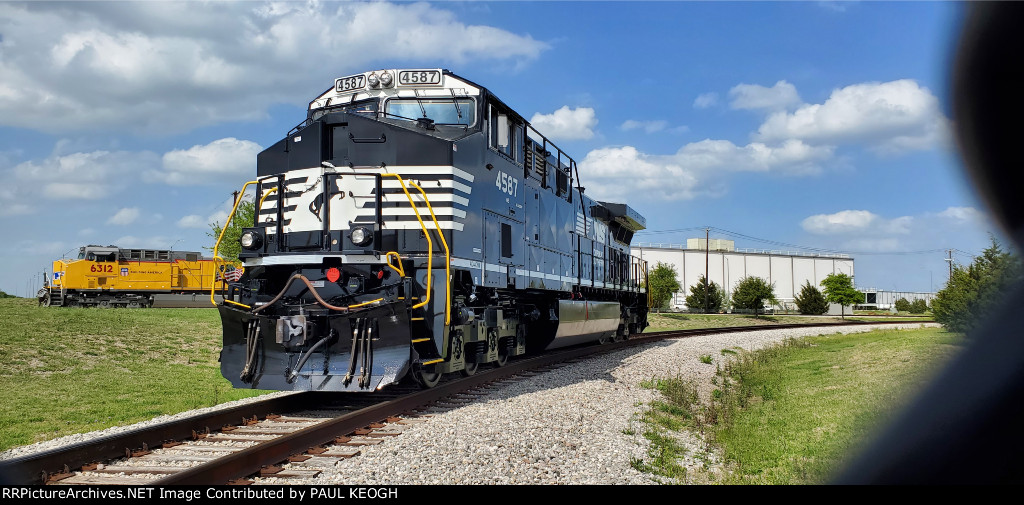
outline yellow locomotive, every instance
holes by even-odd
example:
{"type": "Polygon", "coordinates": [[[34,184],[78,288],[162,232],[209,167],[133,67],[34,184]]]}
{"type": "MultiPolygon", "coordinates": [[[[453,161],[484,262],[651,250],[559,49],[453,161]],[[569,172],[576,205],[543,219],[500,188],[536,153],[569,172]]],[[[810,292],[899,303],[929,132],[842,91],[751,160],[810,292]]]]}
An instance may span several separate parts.
{"type": "Polygon", "coordinates": [[[208,293],[226,278],[235,278],[239,272],[230,271],[231,266],[220,263],[197,252],[143,249],[127,249],[110,246],[89,245],[80,248],[77,259],[62,259],[53,261],[53,273],[37,295],[41,305],[52,306],[149,307],[160,297],[173,300],[184,295],[193,296],[208,293]]]}

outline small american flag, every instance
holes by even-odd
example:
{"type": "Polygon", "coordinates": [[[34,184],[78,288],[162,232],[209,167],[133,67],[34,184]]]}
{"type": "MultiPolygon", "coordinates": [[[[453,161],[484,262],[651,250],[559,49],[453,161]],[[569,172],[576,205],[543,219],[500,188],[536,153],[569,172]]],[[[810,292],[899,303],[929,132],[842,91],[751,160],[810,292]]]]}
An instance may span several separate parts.
{"type": "Polygon", "coordinates": [[[245,268],[239,267],[226,272],[219,276],[218,280],[224,280],[230,282],[235,282],[239,281],[245,268]]]}

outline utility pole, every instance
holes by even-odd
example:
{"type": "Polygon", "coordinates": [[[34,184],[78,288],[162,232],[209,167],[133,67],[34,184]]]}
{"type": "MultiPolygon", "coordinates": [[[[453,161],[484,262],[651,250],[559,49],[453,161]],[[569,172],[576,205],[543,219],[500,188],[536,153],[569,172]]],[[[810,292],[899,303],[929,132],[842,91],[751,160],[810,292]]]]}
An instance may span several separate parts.
{"type": "Polygon", "coordinates": [[[233,196],[233,205],[238,202],[239,195],[240,191],[236,190],[232,192],[233,196]]]}
{"type": "Polygon", "coordinates": [[[704,310],[705,314],[709,312],[708,300],[710,288],[710,283],[708,279],[708,275],[709,271],[708,267],[709,263],[709,250],[710,246],[709,237],[709,228],[706,228],[706,258],[705,281],[704,310]]]}
{"type": "Polygon", "coordinates": [[[948,254],[948,258],[944,259],[949,263],[949,281],[951,281],[953,266],[952,254],[953,250],[948,248],[947,252],[948,254]]]}

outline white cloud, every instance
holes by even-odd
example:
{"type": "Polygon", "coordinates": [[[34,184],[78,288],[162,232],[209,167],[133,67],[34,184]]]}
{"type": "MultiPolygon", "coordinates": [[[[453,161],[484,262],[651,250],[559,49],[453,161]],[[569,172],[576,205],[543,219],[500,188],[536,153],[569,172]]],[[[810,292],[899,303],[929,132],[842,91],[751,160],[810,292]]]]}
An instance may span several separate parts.
{"type": "Polygon", "coordinates": [[[738,146],[728,141],[707,139],[685,145],[673,155],[653,155],[644,153],[631,146],[602,148],[591,151],[580,163],[580,172],[589,195],[602,199],[651,198],[665,200],[689,200],[700,194],[714,194],[720,192],[718,181],[728,172],[775,172],[791,174],[807,174],[819,170],[818,163],[831,157],[831,148],[807,146],[798,141],[789,141],[777,146],[771,146],[761,143],[752,143],[745,146],[738,146]]]}
{"type": "Polygon", "coordinates": [[[808,217],[801,222],[801,226],[808,232],[816,234],[847,234],[856,233],[883,234],[908,234],[914,221],[914,217],[904,216],[892,219],[885,219],[878,215],[866,210],[845,210],[832,214],[821,214],[808,217]]]}
{"type": "Polygon", "coordinates": [[[566,105],[550,114],[535,113],[530,122],[535,129],[547,137],[557,140],[587,140],[594,136],[593,128],[597,125],[598,121],[595,116],[594,109],[586,107],[571,109],[566,105]]]}
{"type": "Polygon", "coordinates": [[[744,146],[738,146],[727,140],[706,140],[688,144],[679,150],[675,156],[683,160],[688,166],[700,169],[721,169],[733,171],[775,171],[791,174],[817,173],[820,169],[819,163],[831,157],[833,150],[827,146],[810,146],[798,140],[788,140],[779,145],[771,146],[757,141],[744,146]]]}
{"type": "Polygon", "coordinates": [[[882,83],[874,82],[857,84],[834,90],[829,99],[822,104],[803,105],[791,114],[783,111],[772,113],[760,127],[755,138],[767,142],[788,139],[799,139],[812,144],[832,144],[865,142],[878,152],[893,152],[931,148],[949,138],[949,121],[940,111],[938,99],[927,89],[920,86],[913,80],[906,79],[882,83]]]}
{"type": "Polygon", "coordinates": [[[193,214],[194,215],[188,215],[183,217],[177,222],[177,226],[181,228],[204,228],[208,226],[208,221],[201,216],[193,214]]]}
{"type": "Polygon", "coordinates": [[[223,138],[204,145],[197,145],[185,150],[174,150],[163,154],[161,169],[148,171],[145,176],[152,180],[157,180],[175,185],[194,185],[225,181],[235,181],[255,173],[256,156],[262,149],[259,145],[251,141],[232,138],[223,138]]]}
{"type": "Polygon", "coordinates": [[[20,197],[15,186],[6,186],[0,187],[0,216],[11,216],[31,213],[32,208],[28,205],[19,201],[20,197]]]}
{"type": "Polygon", "coordinates": [[[718,104],[718,94],[715,92],[709,92],[698,95],[698,96],[694,101],[693,107],[700,109],[704,109],[712,107],[718,104]]]}
{"type": "Polygon", "coordinates": [[[136,207],[131,207],[129,208],[122,208],[110,218],[107,220],[107,224],[124,225],[128,225],[134,223],[140,215],[140,209],[136,207]]]}
{"type": "Polygon", "coordinates": [[[123,189],[134,175],[143,167],[156,165],[158,158],[156,154],[146,151],[137,152],[121,151],[94,151],[51,156],[42,160],[24,162],[12,168],[14,178],[13,187],[21,196],[36,195],[49,199],[82,199],[91,200],[105,198],[123,189]]]}
{"type": "Polygon", "coordinates": [[[375,62],[400,60],[424,66],[484,60],[519,66],[538,57],[549,45],[524,34],[461,22],[452,11],[426,4],[299,2],[262,3],[126,2],[111,4],[82,2],[67,4],[5,4],[0,23],[0,76],[0,125],[30,128],[46,132],[81,131],[103,128],[128,131],[173,132],[226,121],[266,118],[268,107],[275,103],[306,104],[311,90],[322,90],[338,76],[369,69],[375,62]],[[383,26],[402,27],[385,35],[380,31],[383,26]]]}
{"type": "Polygon", "coordinates": [[[642,153],[632,146],[614,148],[604,148],[590,151],[580,163],[580,172],[587,175],[582,181],[587,188],[587,194],[600,200],[629,201],[636,194],[645,194],[649,197],[665,200],[690,199],[696,194],[698,186],[696,176],[690,171],[667,157],[653,156],[642,153]]]}
{"type": "Polygon", "coordinates": [[[794,85],[784,80],[780,80],[770,88],[754,84],[740,84],[732,88],[729,93],[732,100],[730,106],[734,109],[744,109],[773,111],[782,110],[801,104],[801,100],[794,85]]]}
{"type": "Polygon", "coordinates": [[[950,219],[957,223],[980,222],[986,220],[986,215],[977,209],[970,207],[952,207],[952,206],[937,214],[937,215],[944,218],[950,219]]]}
{"type": "Polygon", "coordinates": [[[648,133],[654,133],[663,130],[667,127],[668,122],[664,120],[639,121],[630,119],[625,121],[619,128],[625,131],[637,129],[641,129],[648,133]]]}

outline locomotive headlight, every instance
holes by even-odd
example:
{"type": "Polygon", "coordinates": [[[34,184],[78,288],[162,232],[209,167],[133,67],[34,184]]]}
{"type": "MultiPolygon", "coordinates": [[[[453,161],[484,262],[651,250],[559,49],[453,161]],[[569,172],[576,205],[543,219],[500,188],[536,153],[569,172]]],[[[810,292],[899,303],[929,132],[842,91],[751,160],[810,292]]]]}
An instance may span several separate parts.
{"type": "Polygon", "coordinates": [[[372,236],[369,230],[363,227],[357,227],[352,230],[350,237],[353,243],[358,246],[364,246],[369,245],[372,240],[372,236]]]}
{"type": "Polygon", "coordinates": [[[368,76],[367,81],[368,85],[372,88],[377,88],[380,84],[380,80],[376,74],[370,74],[372,75],[368,76]]]}
{"type": "Polygon", "coordinates": [[[240,243],[243,248],[250,249],[254,249],[258,248],[261,244],[261,238],[258,232],[252,231],[244,231],[240,238],[240,243]]]}
{"type": "Polygon", "coordinates": [[[383,87],[390,87],[393,82],[393,77],[389,72],[385,72],[380,75],[380,82],[383,87]]]}

